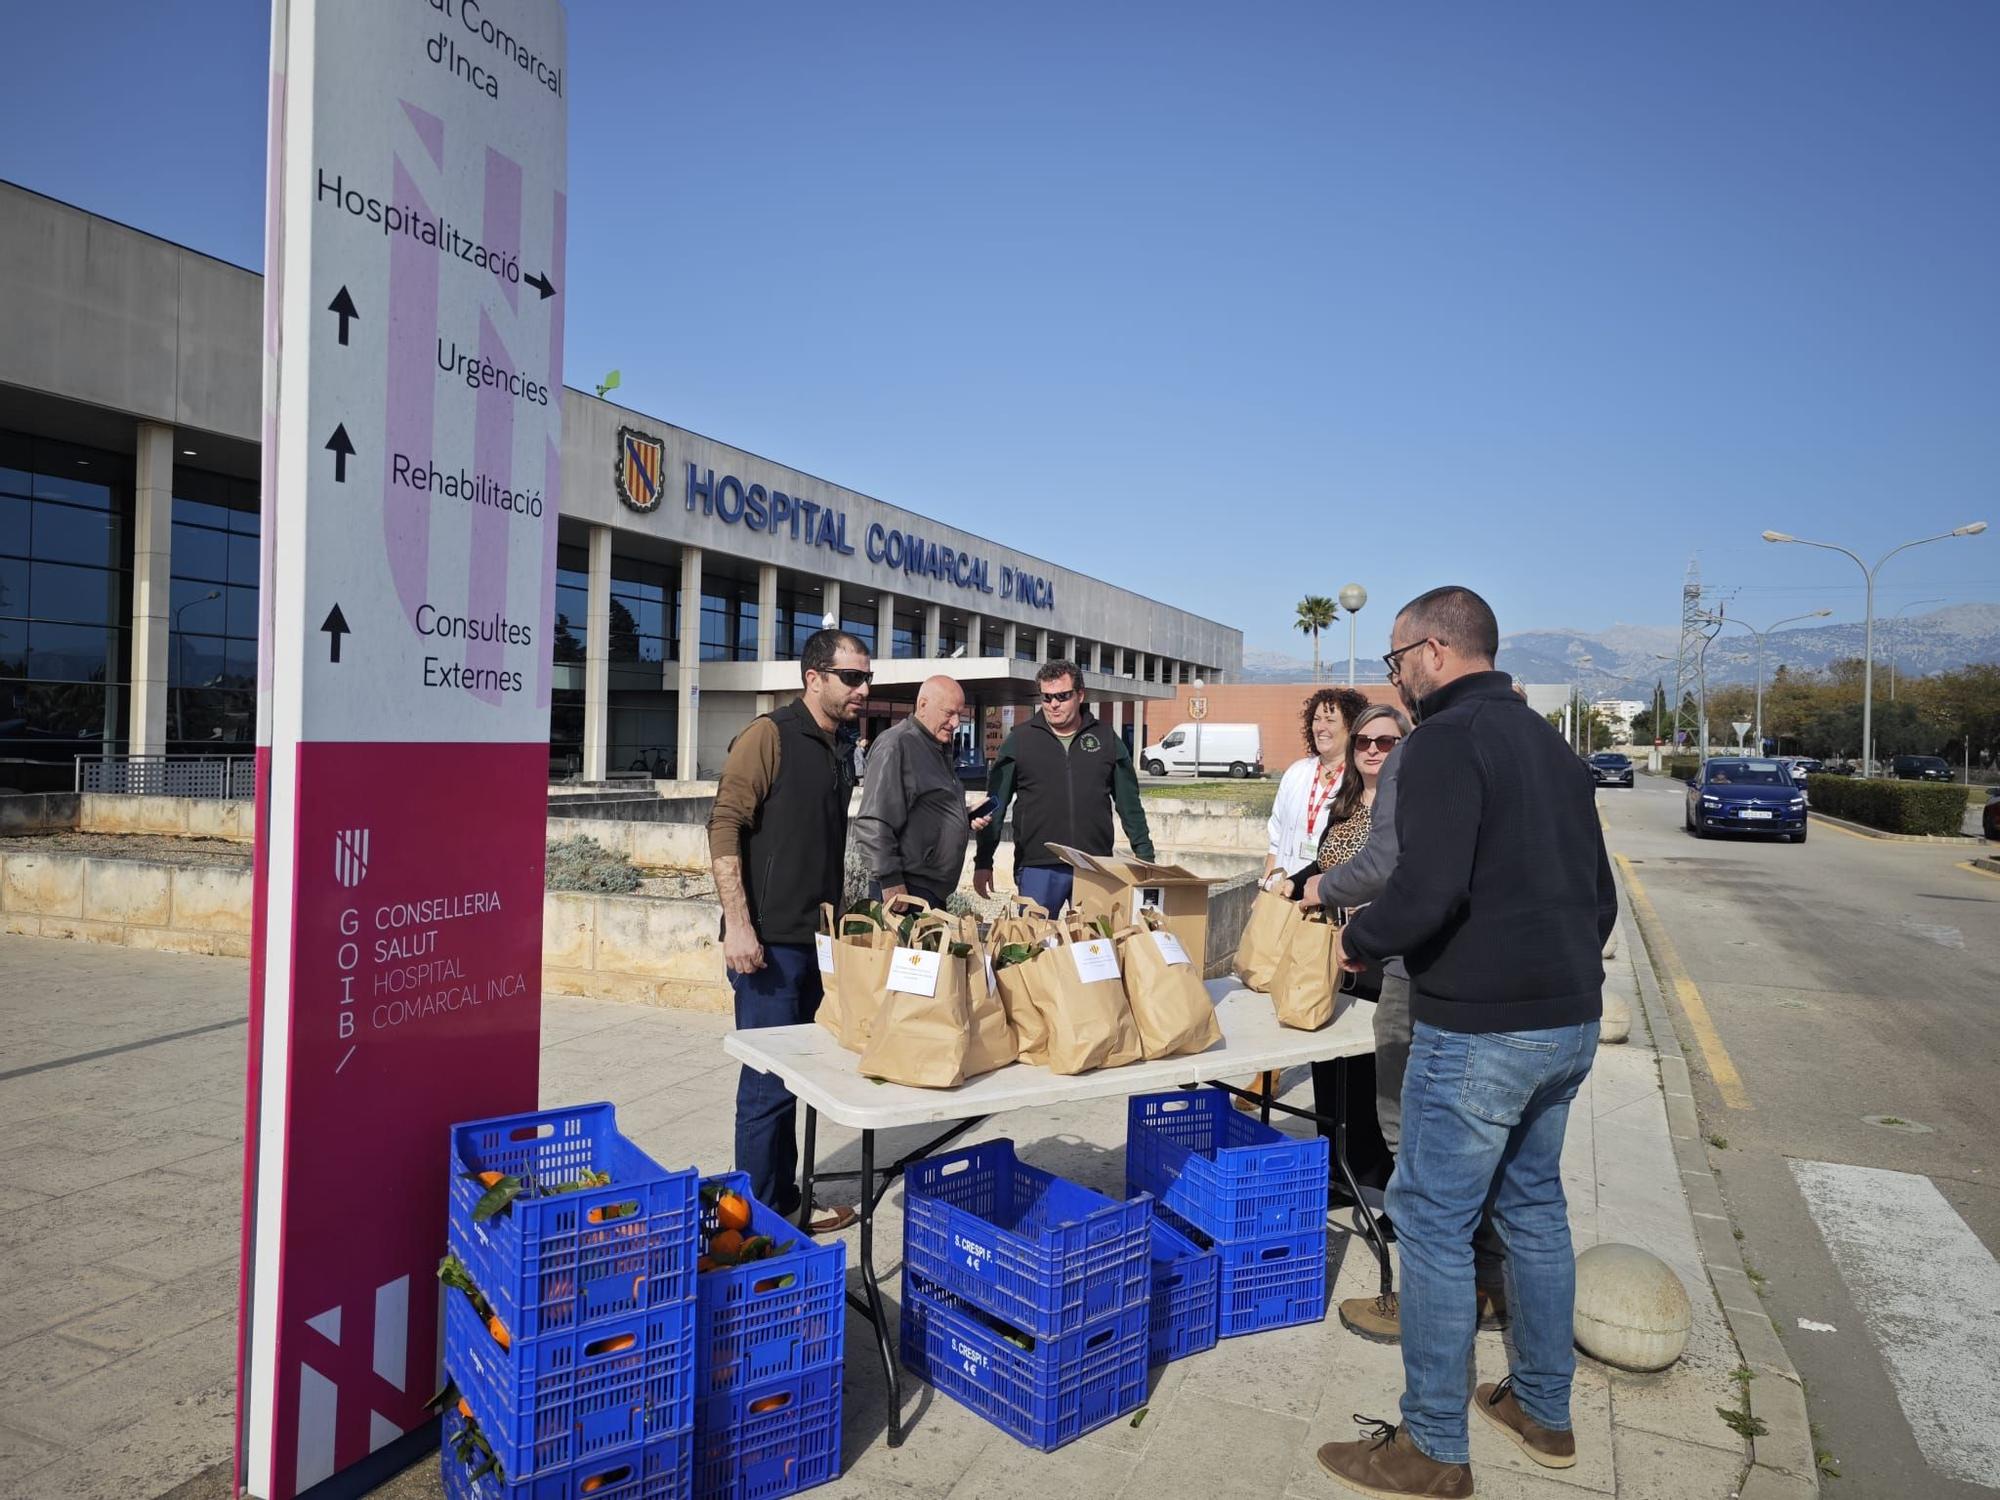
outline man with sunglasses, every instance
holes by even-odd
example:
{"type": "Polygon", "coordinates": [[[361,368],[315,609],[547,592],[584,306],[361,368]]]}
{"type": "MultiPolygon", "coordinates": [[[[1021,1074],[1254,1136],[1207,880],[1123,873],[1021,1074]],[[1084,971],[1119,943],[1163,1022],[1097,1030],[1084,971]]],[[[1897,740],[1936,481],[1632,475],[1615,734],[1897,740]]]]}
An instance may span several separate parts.
{"type": "Polygon", "coordinates": [[[1015,884],[1020,894],[1054,913],[1070,900],[1074,871],[1047,847],[1059,843],[1089,854],[1110,855],[1114,849],[1113,807],[1136,854],[1148,862],[1155,858],[1130,754],[1120,737],[1103,728],[1082,702],[1080,671],[1072,662],[1057,660],[1043,664],[1036,676],[1042,708],[1028,723],[1017,726],[1001,746],[989,776],[988,791],[995,806],[976,843],[974,890],[982,897],[991,895],[995,852],[1008,804],[1013,801],[1015,884]]]}
{"type": "MultiPolygon", "coordinates": [[[[803,691],[798,699],[752,721],[730,746],[708,827],[713,875],[722,911],[722,942],[739,1030],[812,1022],[823,993],[815,946],[821,903],[838,905],[842,895],[849,801],[854,785],[853,762],[836,742],[839,729],[857,718],[873,678],[866,647],[853,635],[827,628],[808,637],[801,655],[803,691]]],[[[749,1175],[753,1195],[779,1213],[792,1217],[800,1207],[794,1097],[776,1077],[745,1067],[739,1075],[735,1132],[735,1168],[749,1175]]],[[[818,1234],[851,1224],[854,1210],[842,1208],[810,1226],[818,1234]]]]}
{"type": "Polygon", "coordinates": [[[1340,963],[1350,971],[1401,954],[1411,977],[1412,1038],[1402,1096],[1401,1147],[1386,1198],[1401,1244],[1402,1423],[1377,1423],[1368,1437],[1319,1449],[1320,1464],[1350,1488],[1374,1496],[1462,1497],[1474,1493],[1467,1438],[1468,1403],[1537,1465],[1566,1469],[1578,1461],[1572,1427],[1574,1259],[1560,1165],[1569,1107],[1593,1062],[1602,1007],[1602,946],[1616,920],[1616,895],[1588,771],[1553,729],[1513,693],[1509,676],[1493,669],[1499,630],[1490,607],[1471,590],[1449,586],[1419,596],[1396,617],[1386,666],[1421,723],[1398,751],[1400,855],[1383,891],[1342,929],[1340,963]],[[1468,1389],[1477,1319],[1472,1238],[1488,1205],[1506,1248],[1512,1322],[1509,1376],[1468,1389]]]}

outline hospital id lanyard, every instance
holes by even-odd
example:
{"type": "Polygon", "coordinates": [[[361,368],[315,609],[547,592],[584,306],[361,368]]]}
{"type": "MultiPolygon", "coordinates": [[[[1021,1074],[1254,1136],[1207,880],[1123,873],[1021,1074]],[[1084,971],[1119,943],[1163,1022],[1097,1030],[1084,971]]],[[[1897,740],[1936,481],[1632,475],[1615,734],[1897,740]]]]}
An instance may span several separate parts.
{"type": "Polygon", "coordinates": [[[1307,835],[1310,839],[1315,830],[1321,810],[1334,794],[1343,768],[1338,768],[1332,782],[1327,782],[1316,770],[1312,787],[1309,792],[1307,835]],[[1324,784],[1326,794],[1321,796],[1321,788],[1324,784]]]}

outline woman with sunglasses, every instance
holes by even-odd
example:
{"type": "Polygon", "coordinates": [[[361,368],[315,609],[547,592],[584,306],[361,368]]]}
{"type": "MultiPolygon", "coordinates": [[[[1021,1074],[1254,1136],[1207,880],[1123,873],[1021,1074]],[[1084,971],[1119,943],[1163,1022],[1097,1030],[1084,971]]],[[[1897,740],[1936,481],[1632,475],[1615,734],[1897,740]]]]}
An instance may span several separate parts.
{"type": "MultiPolygon", "coordinates": [[[[1357,715],[1347,742],[1345,772],[1333,797],[1328,821],[1317,850],[1317,867],[1323,872],[1357,857],[1367,843],[1383,769],[1411,727],[1404,713],[1388,705],[1372,705],[1357,715]]],[[[1375,1058],[1371,1055],[1348,1059],[1348,1089],[1344,1100],[1349,1164],[1362,1188],[1385,1189],[1392,1162],[1375,1111],[1375,1058]]],[[[1321,1118],[1320,1132],[1332,1136],[1335,1062],[1313,1063],[1314,1110],[1321,1118]]],[[[1355,976],[1354,989],[1364,998],[1373,999],[1380,993],[1382,977],[1379,969],[1355,976]]]]}

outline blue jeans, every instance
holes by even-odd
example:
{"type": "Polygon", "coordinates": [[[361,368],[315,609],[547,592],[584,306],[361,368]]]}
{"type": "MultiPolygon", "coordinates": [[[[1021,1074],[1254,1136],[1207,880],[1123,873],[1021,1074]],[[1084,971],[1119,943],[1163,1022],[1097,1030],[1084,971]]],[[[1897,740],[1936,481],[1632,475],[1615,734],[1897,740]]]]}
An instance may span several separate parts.
{"type": "MultiPolygon", "coordinates": [[[[734,1146],[735,1168],[749,1176],[752,1196],[781,1213],[793,1212],[799,1200],[795,1098],[776,1076],[744,1066],[740,1072],[737,1096],[734,1146]]],[[[729,973],[738,1030],[811,1023],[824,993],[814,944],[802,944],[765,944],[765,967],[751,975],[729,973]]]]}
{"type": "Polygon", "coordinates": [[[1439,1463],[1468,1463],[1467,1410],[1477,1315],[1472,1240],[1483,1212],[1490,1212],[1505,1247],[1514,1351],[1514,1392],[1527,1415],[1550,1430],[1569,1430],[1573,1372],[1574,1258],[1559,1164],[1569,1107],[1594,1060],[1599,1023],[1524,1032],[1477,1034],[1448,1032],[1418,1021],[1414,1028],[1403,1088],[1400,1150],[1385,1200],[1402,1246],[1401,1326],[1406,1385],[1400,1409],[1416,1446],[1439,1463]]]}
{"type": "Polygon", "coordinates": [[[1036,866],[1019,867],[1016,873],[1016,882],[1019,895],[1042,905],[1052,916],[1058,914],[1065,903],[1069,902],[1072,894],[1074,870],[1065,865],[1056,867],[1036,866]]]}

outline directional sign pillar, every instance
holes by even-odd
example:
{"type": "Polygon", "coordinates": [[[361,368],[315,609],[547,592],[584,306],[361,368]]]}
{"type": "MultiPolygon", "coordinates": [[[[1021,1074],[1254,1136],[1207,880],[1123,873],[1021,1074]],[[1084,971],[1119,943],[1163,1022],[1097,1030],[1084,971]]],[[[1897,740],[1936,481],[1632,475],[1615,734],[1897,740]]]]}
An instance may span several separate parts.
{"type": "Polygon", "coordinates": [[[425,1406],[437,1386],[449,1123],[535,1107],[552,616],[561,434],[567,77],[564,12],[554,0],[274,0],[266,246],[262,565],[255,884],[238,1395],[237,1480],[261,1500],[358,1493],[436,1441],[425,1406]]]}

